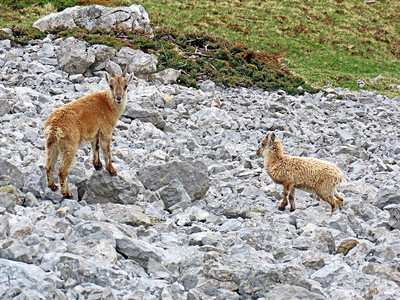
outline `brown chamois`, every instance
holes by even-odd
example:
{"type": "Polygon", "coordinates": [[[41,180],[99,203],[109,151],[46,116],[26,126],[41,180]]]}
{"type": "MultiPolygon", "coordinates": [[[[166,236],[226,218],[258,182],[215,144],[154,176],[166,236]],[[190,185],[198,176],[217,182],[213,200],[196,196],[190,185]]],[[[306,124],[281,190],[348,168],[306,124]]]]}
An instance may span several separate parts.
{"type": "Polygon", "coordinates": [[[116,175],[116,171],[111,162],[110,144],[113,130],[119,118],[124,111],[127,99],[127,87],[134,77],[133,73],[126,77],[126,70],[122,76],[117,76],[106,74],[109,89],[88,95],[64,105],[56,109],[51,113],[44,126],[44,131],[46,139],[46,160],[45,169],[47,186],[54,191],[58,189],[57,185],[54,182],[53,176],[54,168],[60,153],[61,155],[61,161],[58,173],[60,188],[61,193],[67,198],[72,198],[73,196],[68,187],[67,180],[69,169],[75,158],[78,147],[90,142],[92,147],[93,155],[93,164],[96,170],[102,169],[102,164],[99,157],[99,148],[102,150],[106,165],[106,170],[112,175],[116,175]]]}
{"type": "Polygon", "coordinates": [[[296,207],[294,199],[295,193],[295,188],[301,189],[310,192],[314,192],[323,200],[330,203],[332,214],[338,205],[340,210],[344,209],[343,199],[336,190],[336,186],[342,182],[342,173],[336,166],[328,162],[313,158],[296,157],[283,154],[283,147],[278,137],[276,137],[274,133],[265,137],[262,142],[260,147],[257,151],[257,155],[264,158],[264,164],[266,171],[273,181],[278,184],[282,184],[284,188],[283,195],[283,200],[278,209],[283,211],[288,203],[288,198],[290,203],[290,211],[294,211],[296,207]]]}

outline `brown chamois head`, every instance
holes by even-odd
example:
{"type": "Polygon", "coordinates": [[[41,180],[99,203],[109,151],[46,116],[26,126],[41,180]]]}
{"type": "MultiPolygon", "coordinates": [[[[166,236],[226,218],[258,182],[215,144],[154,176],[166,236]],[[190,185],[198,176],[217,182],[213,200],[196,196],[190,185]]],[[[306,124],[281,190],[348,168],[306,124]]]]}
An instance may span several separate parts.
{"type": "Polygon", "coordinates": [[[269,155],[270,153],[275,152],[279,155],[282,153],[282,149],[281,144],[279,138],[273,133],[271,134],[268,134],[263,140],[259,148],[256,153],[258,157],[265,157],[269,155]]]}
{"type": "Polygon", "coordinates": [[[113,101],[118,105],[120,105],[126,99],[126,95],[128,86],[134,77],[134,75],[132,72],[130,75],[126,76],[126,68],[125,70],[122,75],[123,76],[117,76],[112,73],[111,75],[107,73],[106,74],[106,79],[108,83],[110,90],[110,96],[113,101]]]}

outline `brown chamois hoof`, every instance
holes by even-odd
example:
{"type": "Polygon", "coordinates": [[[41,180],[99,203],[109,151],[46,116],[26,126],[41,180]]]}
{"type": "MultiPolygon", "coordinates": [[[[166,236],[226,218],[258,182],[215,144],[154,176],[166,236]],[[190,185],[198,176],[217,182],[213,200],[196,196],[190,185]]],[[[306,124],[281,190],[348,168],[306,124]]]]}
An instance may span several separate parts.
{"type": "Polygon", "coordinates": [[[280,211],[284,211],[285,209],[285,207],[280,207],[279,205],[278,210],[280,211]]]}
{"type": "Polygon", "coordinates": [[[93,165],[96,170],[101,170],[103,167],[102,163],[100,162],[96,164],[93,164],[93,165]]]}
{"type": "Polygon", "coordinates": [[[116,176],[117,175],[117,171],[113,168],[109,168],[111,169],[107,169],[107,170],[111,176],[116,176]]]}
{"type": "Polygon", "coordinates": [[[73,199],[73,194],[70,192],[66,193],[63,194],[64,198],[69,199],[73,199]]]}
{"type": "Polygon", "coordinates": [[[48,187],[53,191],[54,191],[58,190],[58,186],[57,185],[53,183],[54,184],[49,185],[48,187]]]}

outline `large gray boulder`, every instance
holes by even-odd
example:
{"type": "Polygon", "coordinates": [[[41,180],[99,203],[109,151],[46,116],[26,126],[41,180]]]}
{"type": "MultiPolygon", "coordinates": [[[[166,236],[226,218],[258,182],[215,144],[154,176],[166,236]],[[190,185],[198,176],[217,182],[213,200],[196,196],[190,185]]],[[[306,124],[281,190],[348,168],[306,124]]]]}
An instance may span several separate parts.
{"type": "Polygon", "coordinates": [[[139,183],[132,178],[118,174],[117,176],[111,176],[106,170],[103,170],[92,173],[94,174],[86,181],[79,184],[78,185],[79,190],[84,189],[83,199],[88,203],[93,204],[99,203],[103,204],[108,202],[124,204],[132,204],[136,202],[136,198],[139,192],[139,183]]]}
{"type": "Polygon", "coordinates": [[[89,67],[94,63],[96,58],[95,53],[92,48],[89,47],[88,43],[74,38],[75,37],[69,37],[62,42],[58,54],[58,61],[61,69],[69,74],[84,74],[89,67]]]}
{"type": "Polygon", "coordinates": [[[50,30],[62,26],[70,28],[78,27],[88,29],[88,30],[101,29],[110,30],[114,28],[118,28],[128,30],[136,29],[151,32],[150,21],[148,15],[143,6],[134,4],[128,7],[107,7],[99,5],[95,5],[84,7],[77,6],[68,8],[61,12],[53,13],[38,20],[32,26],[42,31],[50,30]]]}
{"type": "Polygon", "coordinates": [[[160,165],[146,164],[137,172],[140,180],[146,188],[154,191],[170,184],[175,178],[182,184],[192,200],[201,199],[206,193],[210,186],[209,176],[207,167],[202,161],[195,161],[191,163],[176,161],[175,161],[160,165]]]}
{"type": "Polygon", "coordinates": [[[373,204],[381,209],[388,205],[395,204],[400,204],[400,193],[394,188],[383,188],[381,189],[380,189],[377,195],[376,199],[374,199],[374,203],[373,204]]]}

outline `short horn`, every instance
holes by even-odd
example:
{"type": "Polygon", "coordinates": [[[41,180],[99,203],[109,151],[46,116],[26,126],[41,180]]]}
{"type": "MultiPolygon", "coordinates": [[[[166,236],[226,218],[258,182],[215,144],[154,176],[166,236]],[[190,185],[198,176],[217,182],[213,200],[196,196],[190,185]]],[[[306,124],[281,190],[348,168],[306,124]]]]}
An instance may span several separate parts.
{"type": "Polygon", "coordinates": [[[128,63],[124,69],[122,76],[122,77],[126,77],[127,72],[128,68],[128,63]]]}

